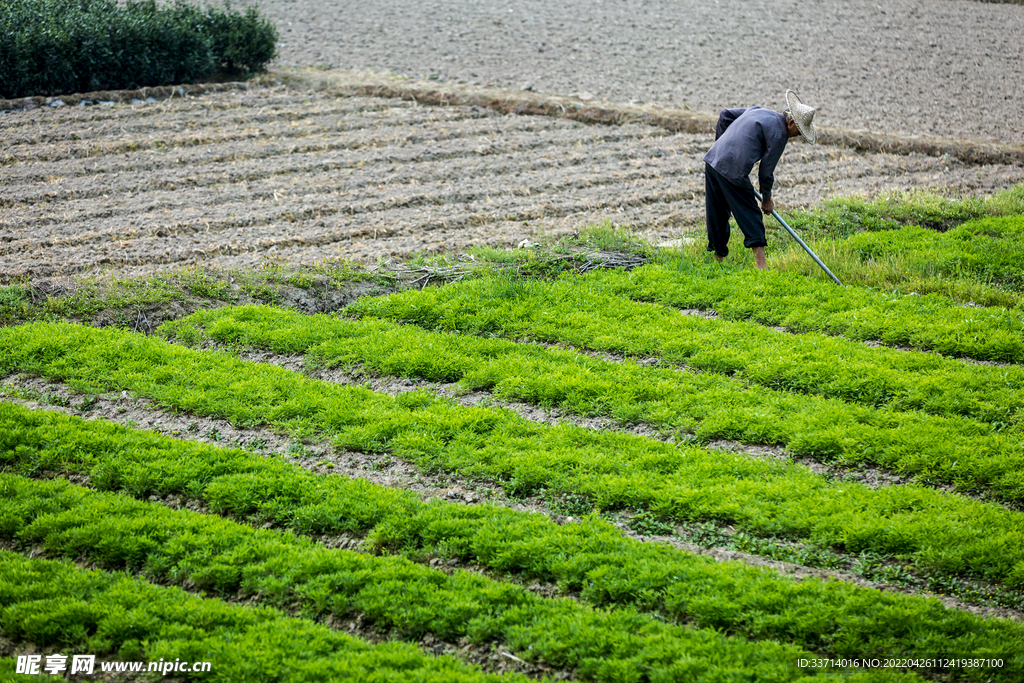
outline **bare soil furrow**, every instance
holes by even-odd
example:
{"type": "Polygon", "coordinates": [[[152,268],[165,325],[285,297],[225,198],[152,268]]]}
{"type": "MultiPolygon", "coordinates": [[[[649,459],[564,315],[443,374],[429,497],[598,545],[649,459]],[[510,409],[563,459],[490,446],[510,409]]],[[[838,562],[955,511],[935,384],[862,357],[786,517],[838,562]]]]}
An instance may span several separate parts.
{"type": "MultiPolygon", "coordinates": [[[[455,184],[443,178],[414,179],[388,175],[382,184],[371,185],[348,173],[330,185],[310,186],[299,176],[283,186],[278,180],[256,181],[237,188],[194,188],[187,201],[171,190],[152,191],[136,195],[137,199],[152,202],[138,210],[108,208],[109,195],[97,197],[78,197],[66,203],[65,215],[73,215],[77,221],[100,223],[90,232],[104,234],[104,224],[111,224],[115,233],[134,227],[133,221],[142,217],[151,222],[150,230],[157,233],[165,224],[153,214],[168,211],[203,212],[203,230],[213,230],[215,212],[233,216],[245,207],[270,205],[277,209],[280,219],[293,222],[302,218],[377,213],[412,207],[455,207],[474,212],[501,208],[506,214],[535,213],[523,208],[522,204],[551,203],[582,199],[617,206],[635,205],[692,198],[693,192],[701,192],[702,178],[691,168],[676,168],[664,173],[619,170],[602,173],[583,168],[579,174],[540,174],[536,177],[510,178],[497,194],[487,189],[455,184]],[[606,189],[627,182],[631,189],[616,196],[606,189]]],[[[62,244],[86,243],[91,239],[79,230],[58,232],[62,226],[51,208],[43,205],[36,211],[24,211],[22,222],[0,221],[0,243],[28,239],[44,247],[62,244]],[[56,227],[40,239],[37,228],[56,227]]]]}
{"type": "MultiPolygon", "coordinates": [[[[271,364],[303,374],[313,379],[344,385],[367,385],[375,391],[395,395],[414,390],[425,390],[465,406],[489,405],[511,410],[525,419],[542,424],[565,423],[596,431],[617,431],[674,444],[681,437],[695,435],[667,432],[647,423],[625,424],[608,417],[583,416],[556,408],[547,409],[528,403],[498,399],[488,391],[463,392],[456,383],[439,383],[378,375],[361,369],[345,370],[306,367],[304,356],[288,356],[262,351],[243,351],[238,356],[250,361],[271,364]]],[[[910,483],[914,479],[873,467],[845,468],[807,458],[795,458],[784,446],[777,444],[750,444],[728,439],[717,439],[708,444],[709,449],[740,453],[751,458],[793,463],[826,477],[859,483],[870,488],[880,488],[910,483]]],[[[571,351],[614,363],[634,362],[640,365],[659,365],[662,361],[658,358],[626,358],[620,355],[569,346],[525,341],[530,345],[571,351]]],[[[992,501],[992,497],[954,491],[953,487],[945,485],[930,485],[937,489],[988,504],[995,504],[1013,510],[1018,508],[992,501]]],[[[701,373],[698,369],[678,364],[671,368],[680,373],[701,373]]]]}
{"type": "MultiPolygon", "coordinates": [[[[378,134],[398,129],[398,133],[387,138],[389,143],[417,142],[477,135],[496,135],[504,142],[517,131],[564,128],[566,123],[547,117],[502,116],[491,110],[477,107],[440,108],[398,107],[402,100],[379,100],[379,109],[371,111],[361,108],[351,111],[329,111],[314,118],[292,114],[273,126],[259,126],[255,120],[212,121],[197,112],[163,131],[136,123],[114,124],[102,130],[117,133],[104,135],[103,143],[87,146],[83,134],[77,131],[63,134],[65,139],[48,145],[27,137],[21,146],[17,141],[9,147],[6,163],[54,162],[75,158],[95,158],[153,149],[221,145],[257,138],[285,141],[331,134],[378,134]],[[18,155],[19,147],[24,147],[26,154],[18,155]]],[[[616,128],[605,132],[603,139],[614,142],[624,139],[624,133],[616,128]]],[[[663,135],[664,131],[648,127],[637,127],[645,135],[663,135]]],[[[587,130],[580,123],[573,128],[587,130]]],[[[372,136],[367,145],[376,141],[372,136]]],[[[339,101],[330,98],[327,103],[339,101]]]]}
{"type": "MultiPolygon", "coordinates": [[[[585,166],[580,158],[560,156],[551,161],[542,155],[531,163],[519,165],[485,164],[476,159],[451,159],[424,161],[412,172],[407,165],[393,165],[383,172],[371,158],[369,167],[365,167],[367,158],[349,158],[342,164],[317,161],[303,169],[287,168],[281,173],[335,171],[335,178],[316,178],[322,184],[314,185],[301,175],[291,178],[292,184],[301,184],[306,194],[336,192],[349,188],[373,193],[375,188],[394,190],[400,186],[428,184],[440,178],[445,184],[444,191],[450,193],[453,165],[466,174],[496,176],[516,173],[515,181],[523,178],[525,183],[521,185],[511,180],[505,189],[512,194],[540,195],[572,186],[577,187],[632,185],[638,181],[696,175],[700,168],[687,160],[664,162],[656,157],[614,164],[616,152],[610,149],[597,150],[585,166]],[[590,174],[562,179],[566,175],[539,172],[554,164],[580,166],[578,172],[590,174]]],[[[64,190],[65,197],[53,192],[41,196],[48,201],[66,200],[62,204],[80,221],[97,216],[108,217],[132,212],[131,208],[110,210],[108,193],[115,190],[105,185],[88,188],[64,190]],[[89,199],[104,199],[91,203],[81,203],[89,199]]],[[[178,173],[161,181],[167,187],[185,184],[195,185],[188,203],[210,206],[232,198],[218,182],[231,183],[223,172],[214,171],[205,177],[192,175],[189,167],[179,167],[178,173]],[[215,190],[217,194],[201,192],[204,186],[215,190]]],[[[885,173],[899,174],[934,170],[951,173],[956,171],[933,161],[911,169],[902,163],[895,167],[876,170],[866,164],[862,155],[849,155],[849,178],[827,176],[823,179],[834,186],[885,173]]],[[[25,208],[19,221],[1,221],[0,229],[33,228],[62,222],[62,217],[53,214],[49,204],[40,204],[34,209],[25,208]]],[[[280,199],[296,191],[270,179],[262,182],[248,183],[240,190],[258,199],[280,199]]],[[[138,192],[138,197],[160,202],[159,193],[175,198],[177,207],[185,203],[178,191],[157,189],[148,191],[137,185],[133,187],[117,187],[116,192],[138,192]]],[[[821,179],[802,177],[779,183],[788,190],[818,189],[813,185],[821,179]]],[[[107,182],[119,181],[119,173],[106,177],[107,182]]],[[[162,208],[175,208],[175,203],[166,202],[162,208]]],[[[451,199],[459,201],[458,194],[451,199]]]]}
{"type": "MultiPolygon", "coordinates": [[[[163,181],[168,187],[195,182],[189,197],[183,200],[180,191],[158,189],[138,192],[135,198],[152,202],[149,206],[109,209],[109,194],[114,189],[104,186],[68,191],[60,214],[55,214],[47,203],[19,212],[19,220],[0,220],[0,243],[9,243],[8,251],[26,247],[21,238],[42,248],[63,244],[68,246],[90,243],[98,235],[137,231],[132,221],[141,208],[149,212],[186,209],[188,204],[202,206],[204,213],[218,205],[271,201],[280,206],[281,217],[290,223],[310,214],[320,217],[340,213],[356,214],[389,210],[396,207],[432,204],[446,205],[466,204],[477,198],[482,192],[452,191],[457,186],[444,176],[456,165],[477,177],[493,177],[509,173],[518,174],[502,187],[504,196],[526,196],[542,202],[547,195],[584,188],[646,185],[644,191],[662,193],[665,201],[692,199],[690,190],[701,192],[697,166],[689,163],[659,164],[648,160],[614,165],[606,149],[584,168],[559,170],[563,173],[545,173],[535,169],[552,164],[545,157],[514,172],[500,165],[487,165],[456,159],[426,162],[412,173],[404,166],[383,171],[378,166],[360,167],[365,161],[347,160],[348,169],[338,168],[334,178],[294,176],[287,187],[279,177],[248,183],[231,193],[227,179],[223,185],[205,183],[222,179],[220,173],[198,178],[190,175],[187,167],[163,181]],[[400,194],[403,190],[416,195],[377,200],[376,205],[366,203],[344,204],[345,200],[356,194],[361,198],[384,194],[400,194]],[[98,226],[88,234],[81,234],[76,225],[104,218],[108,226],[98,226]],[[63,237],[48,229],[46,238],[38,240],[39,230],[49,226],[66,227],[73,237],[63,237]],[[680,177],[688,179],[685,189],[671,185],[653,190],[648,186],[680,177]],[[310,206],[309,198],[320,194],[324,203],[310,206]],[[295,197],[298,192],[303,205],[294,208],[295,197]],[[68,214],[75,216],[75,225],[66,224],[68,214]],[[583,175],[566,174],[566,170],[576,170],[583,175]]],[[[791,197],[815,191],[814,179],[804,178],[783,185],[791,197]]],[[[834,188],[873,174],[871,167],[851,169],[852,178],[835,180],[834,188]]],[[[156,233],[167,226],[157,218],[151,228],[156,233]]],[[[203,231],[217,229],[214,221],[204,220],[203,231]]],[[[326,170],[328,164],[315,161],[315,171],[326,170]]],[[[631,204],[628,191],[619,206],[631,204]]],[[[133,193],[131,188],[118,187],[117,192],[133,193]]],[[[859,167],[857,154],[849,162],[859,167]]],[[[153,221],[153,216],[143,216],[143,221],[153,221]]],[[[55,194],[43,195],[56,201],[55,194]]],[[[482,190],[490,200],[490,191],[482,190]]],[[[510,206],[510,214],[519,210],[510,206]]],[[[892,172],[903,172],[902,166],[892,172]]],[[[116,173],[109,180],[118,180],[116,173]]]]}
{"type": "MultiPolygon", "coordinates": [[[[372,98],[354,98],[348,100],[321,97],[314,103],[293,98],[289,104],[275,107],[268,116],[266,104],[254,113],[249,106],[243,109],[249,115],[218,115],[218,110],[191,102],[187,108],[160,108],[132,106],[126,111],[111,107],[121,115],[104,122],[70,116],[60,117],[65,112],[43,111],[34,130],[13,134],[0,164],[63,160],[68,158],[97,157],[159,147],[187,147],[195,145],[197,137],[205,140],[205,144],[222,144],[245,139],[249,136],[265,136],[283,139],[301,138],[328,131],[338,133],[368,129],[379,130],[403,126],[454,124],[470,119],[499,119],[500,115],[490,110],[477,107],[461,107],[457,109],[416,107],[401,100],[384,100],[372,98]],[[55,117],[74,130],[54,132],[53,122],[45,119],[55,117]]],[[[0,132],[6,132],[0,118],[0,132]]]]}
{"type": "MultiPolygon", "coordinates": [[[[142,169],[135,158],[102,167],[84,167],[82,174],[70,169],[70,173],[49,169],[23,176],[14,191],[0,191],[0,202],[15,205],[29,214],[54,202],[68,202],[108,196],[113,183],[118,183],[117,191],[140,193],[167,188],[217,188],[231,184],[279,179],[282,183],[287,176],[313,175],[318,182],[331,181],[337,185],[358,187],[379,185],[383,174],[386,182],[429,182],[430,176],[451,177],[452,165],[477,166],[487,175],[521,174],[532,170],[574,166],[594,168],[617,165],[651,168],[664,167],[663,173],[678,174],[688,160],[657,164],[643,160],[628,161],[619,147],[601,143],[583,153],[565,154],[560,148],[567,144],[557,136],[525,135],[521,144],[515,144],[511,152],[502,153],[491,148],[482,149],[476,139],[466,140],[464,146],[454,144],[441,154],[425,145],[391,147],[387,156],[363,148],[329,145],[317,152],[294,152],[291,148],[275,151],[263,144],[261,157],[225,161],[222,156],[211,150],[199,151],[188,157],[179,156],[142,169]],[[142,170],[160,173],[159,181],[143,183],[136,175],[142,170]],[[331,173],[357,174],[356,178],[331,178],[331,173]],[[278,163],[271,172],[264,166],[270,159],[278,163]],[[533,161],[528,163],[518,157],[527,153],[533,161]]],[[[624,180],[620,177],[603,179],[606,185],[624,180]]],[[[666,156],[660,149],[652,152],[653,157],[666,156]]]]}
{"type": "MultiPolygon", "coordinates": [[[[155,191],[198,190],[211,187],[219,191],[226,186],[254,181],[331,182],[336,185],[356,187],[379,185],[384,174],[386,184],[392,178],[409,178],[409,182],[429,182],[431,176],[451,178],[453,166],[468,172],[464,165],[481,167],[487,175],[520,174],[545,161],[547,166],[599,168],[615,164],[624,165],[619,148],[603,142],[582,153],[565,154],[559,147],[566,143],[555,136],[527,134],[509,153],[503,154],[489,147],[483,150],[476,139],[466,140],[464,145],[452,144],[444,153],[429,145],[389,147],[386,156],[369,150],[359,144],[325,143],[319,151],[271,150],[269,144],[259,143],[261,158],[224,159],[224,155],[210,150],[198,150],[190,156],[169,159],[148,168],[155,177],[140,180],[141,169],[137,159],[128,159],[110,167],[94,165],[89,174],[53,169],[31,171],[34,181],[27,180],[11,190],[0,190],[0,205],[15,206],[28,218],[35,212],[50,210],[55,203],[67,205],[70,210],[76,210],[74,202],[92,198],[108,199],[111,192],[141,195],[155,191]],[[527,152],[538,161],[524,165],[519,157],[527,152]],[[315,179],[304,180],[300,174],[314,175],[315,179]],[[266,164],[271,161],[276,162],[273,170],[268,170],[266,164]],[[359,176],[354,179],[345,179],[346,174],[359,176]],[[485,161],[480,158],[497,155],[485,161]]],[[[577,141],[578,146],[590,141],[577,141]]],[[[190,203],[200,203],[200,197],[190,203]]]]}
{"type": "MultiPolygon", "coordinates": [[[[318,475],[363,479],[379,485],[411,491],[428,501],[435,498],[456,504],[475,505],[486,503],[546,515],[558,524],[575,523],[575,519],[552,511],[549,503],[536,495],[527,499],[509,499],[497,482],[466,479],[458,475],[432,475],[390,455],[339,451],[326,441],[307,440],[300,442],[266,428],[237,428],[228,421],[166,411],[147,400],[135,398],[124,392],[119,395],[91,395],[88,399],[66,385],[28,376],[12,375],[0,379],[0,401],[15,403],[34,410],[52,410],[89,419],[105,419],[128,427],[148,429],[176,438],[219,446],[237,447],[281,458],[318,475]]],[[[664,543],[689,553],[708,556],[720,562],[733,561],[768,569],[799,580],[810,578],[845,581],[864,587],[939,598],[946,607],[971,612],[989,618],[1003,618],[1024,621],[1024,611],[974,604],[948,596],[925,593],[925,589],[868,580],[853,572],[804,566],[723,547],[707,547],[672,536],[646,536],[629,529],[628,520],[632,512],[621,512],[615,526],[626,536],[642,542],[664,543]]],[[[393,394],[425,388],[426,384],[400,379],[369,380],[372,389],[393,394]]],[[[318,539],[327,546],[361,550],[359,539],[318,539]]],[[[448,572],[460,569],[481,572],[481,568],[454,561],[430,563],[448,572]]],[[[529,584],[528,589],[547,596],[578,597],[560,592],[549,585],[529,584]]],[[[487,404],[510,407],[506,402],[492,401],[487,395],[464,396],[467,405],[487,404]]],[[[558,414],[531,407],[534,412],[546,413],[540,420],[551,423],[564,419],[558,414]]],[[[156,501],[181,506],[181,501],[156,501]]]]}
{"type": "MultiPolygon", "coordinates": [[[[297,99],[292,95],[277,99],[264,95],[259,102],[262,106],[254,112],[250,101],[220,102],[211,99],[193,100],[186,105],[176,105],[172,102],[72,110],[38,110],[35,119],[25,118],[15,125],[16,118],[0,119],[0,128],[11,141],[8,151],[25,151],[29,156],[65,146],[70,142],[102,141],[118,132],[141,136],[151,136],[162,133],[172,136],[200,127],[205,131],[231,131],[241,126],[256,127],[259,131],[300,135],[324,125],[322,120],[340,116],[333,124],[344,130],[353,130],[372,124],[380,126],[400,125],[401,117],[397,110],[410,110],[416,119],[453,121],[468,117],[500,116],[492,111],[475,108],[448,111],[442,108],[418,108],[411,102],[373,98],[334,98],[318,96],[315,103],[297,99]],[[52,117],[61,118],[72,130],[53,128],[52,117]],[[297,130],[293,123],[300,124],[297,130]]],[[[278,92],[289,92],[279,87],[278,92]]]]}
{"type": "Polygon", "coordinates": [[[485,198],[455,206],[416,199],[393,206],[350,206],[339,208],[319,204],[282,210],[270,202],[240,203],[234,212],[226,206],[224,218],[207,219],[201,209],[179,212],[176,223],[149,222],[154,235],[138,235],[132,222],[119,219],[114,227],[64,240],[12,240],[0,250],[0,269],[15,274],[20,266],[26,275],[41,276],[77,272],[101,265],[138,265],[185,262],[194,259],[268,251],[292,246],[319,247],[368,236],[387,236],[407,230],[402,226],[414,226],[417,234],[434,231],[458,231],[501,223],[525,223],[576,216],[578,226],[584,213],[593,219],[626,207],[633,209],[650,205],[665,206],[697,199],[695,189],[674,192],[657,191],[609,198],[568,195],[539,198],[548,202],[537,206],[537,197],[525,196],[503,200],[503,209],[496,212],[485,198]],[[300,222],[314,225],[296,234],[281,230],[281,225],[300,222]],[[37,268],[35,264],[66,259],[60,271],[37,268]]]}

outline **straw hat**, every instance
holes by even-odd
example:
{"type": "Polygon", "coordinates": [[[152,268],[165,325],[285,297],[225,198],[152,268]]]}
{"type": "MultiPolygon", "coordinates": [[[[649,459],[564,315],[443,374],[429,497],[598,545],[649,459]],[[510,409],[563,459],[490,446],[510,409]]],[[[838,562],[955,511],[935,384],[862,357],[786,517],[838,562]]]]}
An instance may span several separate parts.
{"type": "Polygon", "coordinates": [[[786,100],[788,109],[794,120],[800,133],[807,142],[814,144],[816,136],[813,126],[813,120],[815,109],[802,103],[794,91],[787,89],[786,96],[786,100]]]}

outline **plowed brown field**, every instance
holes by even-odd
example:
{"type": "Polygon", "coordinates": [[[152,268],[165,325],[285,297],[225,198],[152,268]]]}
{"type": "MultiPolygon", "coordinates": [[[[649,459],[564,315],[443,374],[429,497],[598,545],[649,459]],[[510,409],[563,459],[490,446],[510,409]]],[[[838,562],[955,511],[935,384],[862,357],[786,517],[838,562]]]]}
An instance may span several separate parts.
{"type": "MultiPolygon", "coordinates": [[[[503,115],[491,109],[471,106],[431,107],[396,99],[351,97],[273,86],[146,103],[46,108],[0,114],[0,281],[69,274],[105,268],[126,276],[197,263],[222,266],[253,266],[269,255],[297,264],[340,258],[371,262],[381,256],[460,250],[471,245],[510,246],[537,234],[570,233],[587,223],[607,219],[627,225],[655,242],[700,232],[703,215],[703,155],[713,140],[708,134],[675,134],[645,124],[591,125],[549,116],[503,115]]],[[[982,193],[1024,180],[1024,166],[972,165],[947,157],[858,153],[848,149],[793,143],[776,172],[782,211],[835,195],[922,187],[982,193]]]]}

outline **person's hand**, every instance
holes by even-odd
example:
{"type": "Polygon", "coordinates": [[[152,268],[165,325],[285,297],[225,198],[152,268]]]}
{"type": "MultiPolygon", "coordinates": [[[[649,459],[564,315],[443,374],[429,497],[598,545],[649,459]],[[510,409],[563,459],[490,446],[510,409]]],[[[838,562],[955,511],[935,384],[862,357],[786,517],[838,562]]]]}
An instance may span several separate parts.
{"type": "Polygon", "coordinates": [[[774,200],[770,197],[763,200],[761,205],[762,211],[765,215],[770,215],[774,211],[775,205],[774,200]]]}

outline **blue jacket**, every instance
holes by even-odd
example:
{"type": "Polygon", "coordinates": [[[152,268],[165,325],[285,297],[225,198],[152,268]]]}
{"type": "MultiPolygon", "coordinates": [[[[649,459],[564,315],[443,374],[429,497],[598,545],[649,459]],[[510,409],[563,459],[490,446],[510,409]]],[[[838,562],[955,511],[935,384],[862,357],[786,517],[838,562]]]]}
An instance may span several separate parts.
{"type": "Polygon", "coordinates": [[[766,199],[770,197],[774,181],[774,170],[785,148],[788,138],[785,114],[755,106],[750,108],[726,109],[721,112],[716,128],[716,141],[703,160],[728,180],[738,185],[745,185],[754,164],[760,160],[758,176],[761,194],[766,199]]]}

